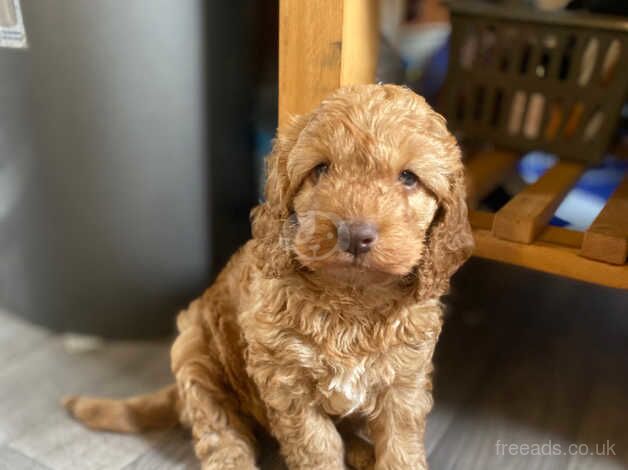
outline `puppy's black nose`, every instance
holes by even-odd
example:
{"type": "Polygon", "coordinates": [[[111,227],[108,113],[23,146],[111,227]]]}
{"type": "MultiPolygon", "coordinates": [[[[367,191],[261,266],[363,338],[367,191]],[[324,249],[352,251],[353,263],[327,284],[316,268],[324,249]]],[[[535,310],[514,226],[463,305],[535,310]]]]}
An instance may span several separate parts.
{"type": "Polygon", "coordinates": [[[355,256],[368,252],[374,244],[377,238],[377,229],[373,224],[362,222],[354,222],[349,225],[348,230],[348,242],[346,246],[346,251],[353,254],[355,256]]]}

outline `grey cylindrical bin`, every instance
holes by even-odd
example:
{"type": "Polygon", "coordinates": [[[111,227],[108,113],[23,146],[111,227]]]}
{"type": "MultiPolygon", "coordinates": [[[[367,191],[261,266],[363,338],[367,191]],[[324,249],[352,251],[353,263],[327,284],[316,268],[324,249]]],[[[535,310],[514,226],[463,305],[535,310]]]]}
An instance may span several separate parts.
{"type": "Polygon", "coordinates": [[[151,336],[171,330],[176,308],[203,289],[209,274],[208,205],[203,45],[202,1],[152,0],[85,2],[81,0],[48,1],[22,0],[22,5],[30,49],[25,51],[0,50],[0,305],[53,329],[116,336],[151,336]]]}

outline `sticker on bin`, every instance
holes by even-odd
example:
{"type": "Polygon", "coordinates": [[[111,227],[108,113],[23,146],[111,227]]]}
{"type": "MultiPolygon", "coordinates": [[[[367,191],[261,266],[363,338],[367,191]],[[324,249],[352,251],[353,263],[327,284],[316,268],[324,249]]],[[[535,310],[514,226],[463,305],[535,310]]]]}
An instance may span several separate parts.
{"type": "Polygon", "coordinates": [[[19,0],[0,0],[0,47],[15,48],[24,48],[28,47],[21,9],[19,0]]]}

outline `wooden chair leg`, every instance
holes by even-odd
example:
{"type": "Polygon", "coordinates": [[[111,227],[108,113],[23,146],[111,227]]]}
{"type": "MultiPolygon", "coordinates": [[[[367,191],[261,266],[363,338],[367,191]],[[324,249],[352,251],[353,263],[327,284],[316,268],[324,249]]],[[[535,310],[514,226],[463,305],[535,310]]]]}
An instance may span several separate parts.
{"type": "Polygon", "coordinates": [[[378,51],[378,0],[280,0],[279,41],[279,126],[286,122],[290,115],[302,114],[310,111],[326,96],[342,85],[374,82],[378,51]]]}

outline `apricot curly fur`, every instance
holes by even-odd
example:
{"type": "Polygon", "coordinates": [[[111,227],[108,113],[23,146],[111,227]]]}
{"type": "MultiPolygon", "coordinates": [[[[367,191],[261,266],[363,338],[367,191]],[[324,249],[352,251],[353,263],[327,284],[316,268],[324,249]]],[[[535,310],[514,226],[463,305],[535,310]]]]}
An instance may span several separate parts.
{"type": "Polygon", "coordinates": [[[179,422],[191,428],[197,454],[203,469],[257,469],[257,429],[269,431],[277,440],[289,469],[415,469],[428,468],[423,443],[426,417],[432,405],[431,385],[432,357],[442,324],[441,296],[447,292],[450,277],[470,255],[472,240],[467,214],[460,150],[441,117],[411,90],[391,85],[361,85],[340,88],[309,115],[296,118],[279,132],[267,165],[266,201],[252,211],[252,239],[235,254],[212,286],[177,317],[178,335],[170,353],[176,385],[154,394],[117,401],[74,396],[65,403],[71,413],[90,427],[132,432],[179,422]],[[341,232],[354,221],[366,221],[377,228],[377,238],[370,252],[354,256],[341,248],[341,232]],[[401,184],[399,173],[409,170],[418,177],[418,184],[401,184]]]}

